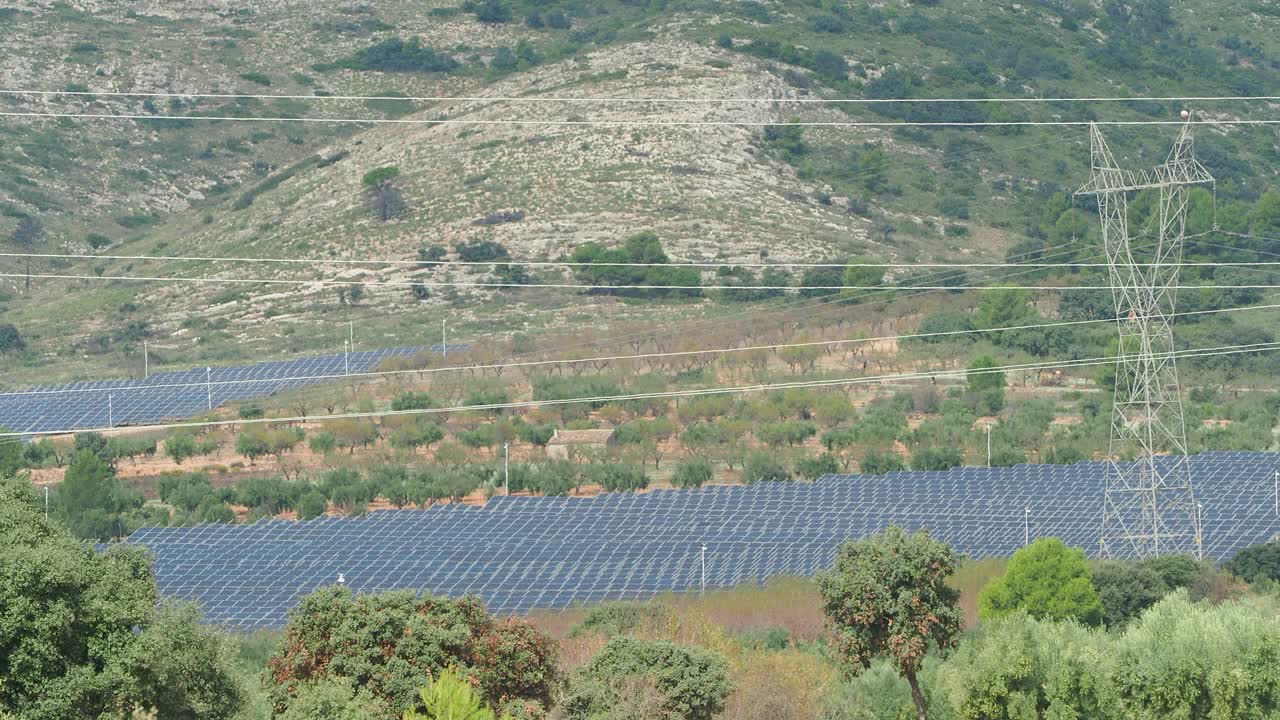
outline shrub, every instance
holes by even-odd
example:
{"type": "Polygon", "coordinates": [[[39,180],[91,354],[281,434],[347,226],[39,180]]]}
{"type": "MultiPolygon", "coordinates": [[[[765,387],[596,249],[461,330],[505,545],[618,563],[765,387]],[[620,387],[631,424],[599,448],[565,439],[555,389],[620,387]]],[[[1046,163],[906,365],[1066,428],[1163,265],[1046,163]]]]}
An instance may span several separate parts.
{"type": "Polygon", "coordinates": [[[269,662],[269,676],[274,683],[270,690],[277,714],[288,709],[298,688],[308,683],[338,679],[352,681],[399,714],[414,707],[419,699],[418,688],[424,672],[436,676],[451,666],[470,681],[490,708],[515,700],[547,704],[557,678],[554,643],[521,619],[493,619],[478,599],[469,597],[453,600],[405,591],[355,595],[347,588],[326,587],[304,597],[291,613],[280,648],[269,662]]]}
{"type": "Polygon", "coordinates": [[[901,457],[898,453],[890,450],[886,451],[870,450],[863,458],[859,465],[861,472],[870,475],[883,475],[889,472],[906,470],[906,466],[901,457]]]}
{"type": "Polygon", "coordinates": [[[14,325],[10,324],[0,324],[0,353],[18,352],[24,350],[27,345],[21,335],[14,325]]]}
{"type": "Polygon", "coordinates": [[[570,630],[569,637],[574,638],[590,632],[597,632],[607,637],[632,634],[644,626],[666,619],[672,612],[668,607],[655,603],[621,602],[612,602],[599,605],[588,610],[582,620],[570,630]]]}
{"type": "Polygon", "coordinates": [[[639,678],[651,678],[664,699],[662,710],[670,720],[709,720],[724,708],[724,702],[733,688],[725,659],[717,653],[664,641],[643,641],[624,636],[614,638],[572,677],[561,710],[567,720],[582,720],[605,716],[626,700],[616,690],[622,682],[639,678]]]}

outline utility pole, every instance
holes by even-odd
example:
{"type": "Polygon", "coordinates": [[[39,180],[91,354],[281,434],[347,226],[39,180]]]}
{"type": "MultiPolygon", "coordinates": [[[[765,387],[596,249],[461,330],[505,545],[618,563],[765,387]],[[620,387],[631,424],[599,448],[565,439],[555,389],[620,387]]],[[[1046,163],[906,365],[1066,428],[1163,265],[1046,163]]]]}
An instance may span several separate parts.
{"type": "Polygon", "coordinates": [[[206,367],[206,377],[207,399],[207,410],[212,410],[211,372],[211,367],[206,367]]]}
{"type": "Polygon", "coordinates": [[[509,443],[504,442],[503,449],[504,447],[504,495],[510,495],[509,486],[509,443]]]}
{"type": "Polygon", "coordinates": [[[349,376],[349,359],[350,343],[348,340],[344,340],[344,374],[349,376]]]}
{"type": "Polygon", "coordinates": [[[1280,517],[1280,470],[1276,470],[1274,474],[1275,494],[1275,514],[1280,517]]]}
{"type": "Polygon", "coordinates": [[[441,318],[442,340],[442,356],[447,358],[447,337],[446,330],[445,319],[441,318]]]}
{"type": "Polygon", "coordinates": [[[1190,111],[1181,112],[1185,122],[1165,163],[1151,170],[1121,170],[1096,123],[1090,126],[1092,177],[1076,194],[1096,197],[1119,334],[1108,460],[1105,470],[1101,542],[1103,555],[1122,553],[1144,558],[1164,553],[1199,551],[1201,533],[1187,450],[1185,419],[1175,361],[1172,329],[1190,189],[1198,185],[1213,185],[1215,179],[1195,158],[1190,111]],[[1151,249],[1136,252],[1130,240],[1128,204],[1130,194],[1149,190],[1154,199],[1151,249]],[[1119,462],[1121,457],[1134,457],[1132,462],[1119,462]]]}
{"type": "Polygon", "coordinates": [[[144,338],[143,342],[144,356],[144,379],[149,379],[149,359],[147,342],[144,338]]]}
{"type": "Polygon", "coordinates": [[[48,518],[49,512],[49,486],[45,484],[44,489],[45,520],[49,519],[48,518]]]}
{"type": "Polygon", "coordinates": [[[1024,506],[1024,547],[1029,546],[1029,506],[1024,506]]]}
{"type": "Polygon", "coordinates": [[[349,321],[349,341],[351,349],[354,351],[354,321],[349,321]]]}
{"type": "Polygon", "coordinates": [[[110,393],[108,393],[108,427],[110,428],[114,427],[113,406],[113,395],[110,393]]]}

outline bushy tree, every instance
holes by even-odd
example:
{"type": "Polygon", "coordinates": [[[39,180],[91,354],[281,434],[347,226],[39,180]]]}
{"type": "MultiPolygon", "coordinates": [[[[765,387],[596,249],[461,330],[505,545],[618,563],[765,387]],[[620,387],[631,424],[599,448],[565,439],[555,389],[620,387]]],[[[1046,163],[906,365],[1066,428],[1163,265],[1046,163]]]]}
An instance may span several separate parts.
{"type": "Polygon", "coordinates": [[[185,432],[176,432],[164,441],[164,453],[179,466],[185,461],[196,454],[196,441],[193,434],[185,432]]]}
{"type": "Polygon", "coordinates": [[[119,483],[111,466],[88,449],[78,452],[65,474],[56,498],[56,515],[78,538],[106,540],[122,534],[126,531],[121,519],[125,513],[142,505],[141,495],[119,483]]]}
{"type": "Polygon", "coordinates": [[[1258,583],[1266,581],[1280,581],[1280,542],[1271,542],[1247,547],[1241,550],[1224,565],[1224,569],[1245,580],[1252,583],[1258,583]]]}
{"type": "Polygon", "coordinates": [[[671,480],[673,485],[680,488],[698,488],[709,482],[713,476],[713,469],[711,463],[703,458],[695,457],[680,461],[676,467],[671,480]]]}
{"type": "Polygon", "coordinates": [[[986,586],[979,594],[979,615],[984,620],[1002,617],[1021,611],[1033,617],[1055,620],[1074,620],[1090,626],[1100,625],[1103,619],[1103,606],[1093,586],[1089,569],[1082,549],[1068,547],[1056,538],[1041,538],[1014,553],[1004,574],[986,586]]]}
{"type": "Polygon", "coordinates": [[[897,452],[890,450],[882,451],[870,450],[863,458],[859,464],[860,472],[870,475],[883,475],[889,472],[906,470],[906,466],[901,457],[897,452]]]}
{"type": "Polygon", "coordinates": [[[242,698],[224,638],[200,623],[197,611],[191,606],[157,606],[159,597],[145,549],[120,545],[100,553],[45,517],[32,485],[24,479],[0,479],[0,597],[0,716],[40,719],[116,717],[116,713],[154,710],[157,717],[223,719],[237,715],[242,698]]]}
{"type": "Polygon", "coordinates": [[[911,535],[896,525],[863,540],[847,542],[838,549],[834,567],[818,576],[817,581],[831,635],[831,647],[847,674],[855,676],[865,671],[876,657],[886,657],[908,681],[920,720],[927,720],[927,709],[917,676],[929,650],[945,651],[956,646],[963,619],[958,604],[959,594],[945,582],[955,569],[960,557],[948,545],[930,538],[925,530],[911,535]]]}
{"type": "Polygon", "coordinates": [[[589,720],[606,716],[625,700],[615,689],[628,679],[651,678],[663,698],[662,716],[674,720],[708,720],[723,709],[725,700],[733,689],[725,659],[718,653],[661,640],[647,641],[622,636],[614,638],[572,677],[560,711],[567,720],[589,720]]]}
{"type": "Polygon", "coordinates": [[[354,595],[348,588],[324,587],[304,597],[291,613],[280,648],[269,662],[272,698],[278,714],[288,709],[298,688],[308,683],[342,678],[365,690],[397,714],[415,707],[423,674],[438,675],[453,666],[474,685],[489,708],[500,707],[513,699],[546,706],[557,678],[554,643],[525,622],[514,618],[493,619],[476,597],[452,600],[406,591],[354,595]]]}
{"type": "Polygon", "coordinates": [[[384,223],[403,214],[405,207],[404,196],[397,183],[400,172],[399,168],[394,166],[386,166],[371,170],[363,176],[362,183],[369,196],[371,210],[376,218],[384,223]]]}
{"type": "Polygon", "coordinates": [[[26,348],[26,343],[17,329],[14,325],[5,323],[0,323],[0,354],[15,352],[20,352],[26,348]]]}

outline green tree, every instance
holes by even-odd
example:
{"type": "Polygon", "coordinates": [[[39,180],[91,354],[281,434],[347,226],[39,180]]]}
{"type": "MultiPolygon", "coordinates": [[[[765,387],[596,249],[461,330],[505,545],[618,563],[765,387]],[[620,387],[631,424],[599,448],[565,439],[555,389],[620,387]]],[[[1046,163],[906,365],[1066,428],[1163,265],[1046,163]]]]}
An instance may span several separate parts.
{"type": "Polygon", "coordinates": [[[961,720],[1003,720],[1051,718],[1087,718],[1101,720],[1114,717],[1107,693],[1104,671],[1099,662],[1105,655],[1106,636],[1076,624],[1038,620],[1019,613],[984,625],[981,632],[966,637],[940,672],[940,683],[947,702],[961,720]]]}
{"type": "MultiPolygon", "coordinates": [[[[24,466],[25,462],[23,445],[12,438],[0,437],[0,477],[12,477],[24,466]]],[[[11,430],[0,426],[0,434],[11,432],[11,430]]]]}
{"type": "Polygon", "coordinates": [[[119,483],[111,466],[89,450],[81,450],[75,457],[65,475],[56,497],[56,515],[76,536],[87,539],[107,540],[126,532],[121,517],[129,510],[141,507],[142,497],[119,483]]]}
{"type": "Polygon", "coordinates": [[[683,460],[677,464],[671,480],[673,485],[680,488],[698,488],[711,481],[713,474],[712,464],[704,458],[695,457],[683,460]]]}
{"type": "Polygon", "coordinates": [[[1096,564],[1091,570],[1091,580],[1103,608],[1102,624],[1111,629],[1122,628],[1148,608],[1157,603],[1169,592],[1169,588],[1159,574],[1149,567],[1141,564],[1117,561],[1107,561],[1096,564]]]}
{"type": "Polygon", "coordinates": [[[196,439],[190,432],[176,432],[164,441],[164,453],[178,465],[196,454],[196,439]]]}
{"type": "Polygon", "coordinates": [[[300,498],[298,504],[298,520],[306,520],[318,517],[325,513],[327,509],[327,502],[324,494],[317,489],[312,489],[303,494],[300,498]]]}
{"type": "MultiPolygon", "coordinates": [[[[1030,304],[1030,296],[1028,290],[1021,288],[998,288],[983,291],[975,319],[975,325],[982,330],[990,330],[1017,326],[1032,323],[1037,313],[1030,304]]],[[[999,334],[995,333],[994,340],[999,345],[999,334]]]]}
{"type": "Polygon", "coordinates": [[[609,716],[625,699],[612,690],[629,679],[650,678],[664,697],[663,717],[673,720],[708,720],[723,709],[725,700],[733,689],[725,659],[718,653],[661,640],[647,641],[619,635],[611,639],[591,660],[572,677],[561,710],[566,720],[589,720],[609,716]]]}
{"type": "Polygon", "coordinates": [[[956,646],[962,623],[958,592],[945,583],[960,559],[950,546],[930,538],[925,530],[911,535],[895,525],[884,531],[860,541],[847,542],[838,549],[834,567],[817,578],[824,611],[832,633],[831,646],[847,674],[855,676],[870,668],[873,658],[887,657],[908,681],[920,720],[927,720],[927,709],[917,676],[929,650],[945,651],[956,646]]]}
{"type": "Polygon", "coordinates": [[[363,176],[362,183],[369,197],[371,210],[376,218],[383,222],[396,218],[403,214],[405,207],[404,195],[397,184],[400,173],[399,167],[393,166],[386,166],[371,170],[363,176]]]}
{"type": "Polygon", "coordinates": [[[1263,544],[1254,545],[1241,550],[1224,565],[1224,569],[1243,579],[1253,583],[1259,583],[1265,581],[1280,581],[1280,542],[1271,542],[1263,544]]]}
{"type": "Polygon", "coordinates": [[[26,348],[26,343],[17,329],[14,325],[5,323],[0,323],[0,354],[14,352],[20,352],[26,348]]]}
{"type": "Polygon", "coordinates": [[[243,696],[231,664],[227,640],[199,622],[198,612],[191,606],[157,606],[159,596],[145,549],[118,545],[100,553],[45,517],[32,485],[24,479],[0,479],[0,607],[0,716],[42,720],[127,716],[135,710],[154,710],[158,717],[220,720],[237,715],[243,696]]]}
{"type": "Polygon", "coordinates": [[[1104,608],[1092,583],[1091,575],[1082,549],[1068,547],[1056,538],[1041,538],[1014,553],[1004,574],[986,586],[979,594],[979,615],[984,620],[1000,618],[1022,610],[1032,617],[1056,620],[1074,620],[1090,626],[1102,624],[1104,608]]]}
{"type": "Polygon", "coordinates": [[[994,358],[989,355],[982,355],[975,358],[968,366],[966,394],[967,404],[978,414],[992,414],[1000,411],[1005,405],[1005,391],[1006,377],[1004,371],[994,369],[999,367],[994,358]]]}
{"type": "Polygon", "coordinates": [[[867,289],[878,287],[884,283],[884,268],[868,266],[876,264],[878,260],[873,258],[858,256],[849,259],[842,275],[843,298],[850,302],[859,302],[868,296],[867,289]]]}
{"type": "Polygon", "coordinates": [[[859,464],[860,472],[870,475],[883,475],[889,472],[906,470],[906,466],[901,457],[897,452],[890,450],[881,451],[873,449],[867,452],[859,464]]]}
{"type": "Polygon", "coordinates": [[[403,716],[404,720],[494,720],[494,711],[485,706],[482,699],[476,695],[471,685],[460,676],[454,668],[448,668],[419,691],[422,713],[413,708],[405,712],[403,716]]]}

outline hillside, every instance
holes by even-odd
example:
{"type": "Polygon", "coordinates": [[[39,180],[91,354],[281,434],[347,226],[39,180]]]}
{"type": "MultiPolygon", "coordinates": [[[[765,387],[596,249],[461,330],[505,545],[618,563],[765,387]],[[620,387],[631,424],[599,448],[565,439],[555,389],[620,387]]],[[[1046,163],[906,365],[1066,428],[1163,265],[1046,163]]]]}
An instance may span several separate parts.
{"type": "MultiPolygon", "coordinates": [[[[29,347],[8,382],[133,373],[140,341],[149,339],[157,364],[190,365],[339,348],[351,320],[364,347],[432,341],[442,315],[461,337],[592,324],[598,332],[660,317],[671,322],[726,312],[714,302],[640,304],[553,290],[433,289],[425,300],[409,292],[408,282],[494,282],[485,268],[352,267],[335,259],[413,259],[421,248],[484,241],[499,242],[519,261],[555,260],[587,241],[613,242],[652,229],[674,261],[812,261],[856,255],[899,261],[990,259],[1064,240],[1050,198],[1087,175],[1084,133],[1068,129],[763,128],[767,123],[866,120],[1170,119],[1177,116],[1173,103],[1078,104],[856,105],[644,102],[652,98],[854,98],[1269,94],[1280,89],[1280,18],[1268,3],[1131,3],[1033,2],[1015,6],[958,0],[929,3],[737,2],[492,2],[461,6],[393,2],[252,3],[23,2],[0,9],[11,32],[1,39],[0,86],[101,93],[94,96],[2,97],[3,111],[268,118],[350,118],[410,121],[380,124],[262,121],[6,118],[0,124],[0,237],[8,237],[21,216],[35,216],[45,228],[39,249],[73,253],[285,257],[315,261],[303,267],[101,260],[38,262],[33,272],[135,276],[212,275],[230,279],[333,279],[369,283],[365,300],[351,307],[332,286],[148,284],[90,281],[4,279],[0,321],[19,327],[29,347]],[[196,99],[105,96],[109,92],[471,96],[471,101],[196,99]],[[383,166],[398,166],[405,213],[386,223],[371,216],[362,176],[383,166]],[[612,123],[607,125],[483,124],[512,119],[612,123]],[[525,98],[610,98],[603,102],[527,102],[525,98]],[[673,121],[745,124],[667,127],[642,124],[673,121]]],[[[1276,136],[1268,127],[1203,128],[1198,151],[1219,180],[1218,204],[1245,212],[1275,179],[1276,136]]],[[[1114,147],[1132,164],[1156,162],[1168,146],[1169,127],[1113,132],[1114,147]]],[[[1263,103],[1203,103],[1207,118],[1266,115],[1263,103]]],[[[572,276],[535,266],[534,281],[564,282],[572,276]]],[[[1071,213],[1088,241],[1088,213],[1071,213]]]]}

